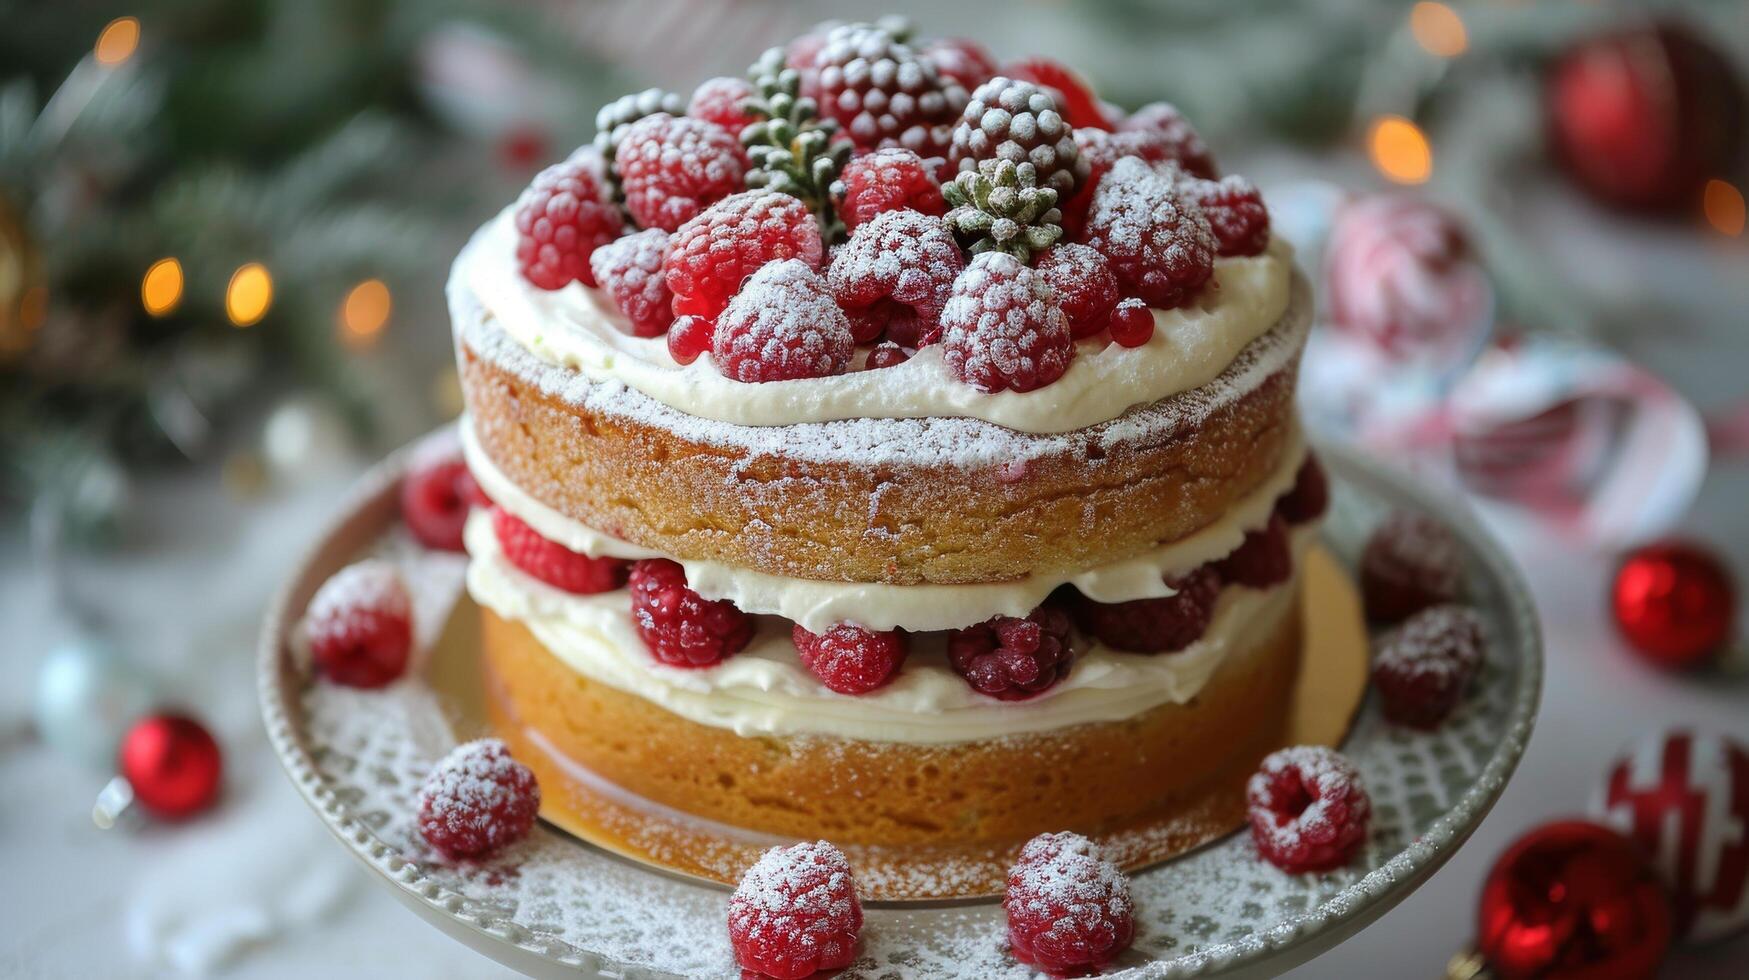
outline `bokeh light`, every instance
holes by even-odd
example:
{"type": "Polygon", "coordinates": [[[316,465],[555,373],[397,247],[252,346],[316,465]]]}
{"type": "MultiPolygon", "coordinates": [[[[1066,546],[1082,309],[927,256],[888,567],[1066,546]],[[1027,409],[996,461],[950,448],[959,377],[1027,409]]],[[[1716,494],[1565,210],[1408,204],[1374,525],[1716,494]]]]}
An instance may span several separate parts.
{"type": "Polygon", "coordinates": [[[100,33],[94,47],[94,56],[99,63],[109,67],[119,65],[130,59],[136,51],[140,40],[140,22],[136,17],[124,16],[111,21],[100,33]]]}
{"type": "Polygon", "coordinates": [[[1432,174],[1433,164],[1431,148],[1426,136],[1412,121],[1399,116],[1383,116],[1373,122],[1368,134],[1367,143],[1371,160],[1383,175],[1394,182],[1405,184],[1418,184],[1426,182],[1432,174]]]}
{"type": "Polygon", "coordinates": [[[1459,14],[1451,7],[1444,3],[1426,0],[1415,4],[1411,10],[1409,22],[1411,35],[1424,50],[1437,57],[1452,58],[1459,56],[1467,49],[1468,41],[1466,28],[1459,14]]]}
{"type": "Polygon", "coordinates": [[[1744,233],[1746,221],[1746,208],[1744,195],[1737,187],[1723,180],[1714,179],[1708,181],[1703,191],[1703,211],[1708,224],[1719,233],[1728,237],[1738,237],[1744,233]]]}
{"type": "Polygon", "coordinates": [[[154,317],[161,317],[170,313],[179,305],[184,289],[184,274],[179,261],[172,256],[157,260],[150,266],[142,279],[141,288],[141,302],[146,311],[154,317]]]}
{"type": "Polygon", "coordinates": [[[370,279],[360,283],[350,290],[341,304],[339,315],[341,339],[355,349],[373,345],[390,319],[392,308],[392,295],[386,284],[378,279],[370,279]]]}
{"type": "Polygon", "coordinates": [[[263,264],[252,262],[239,267],[233,274],[228,285],[225,298],[226,313],[231,322],[238,327],[248,327],[260,321],[271,307],[273,296],[273,285],[271,276],[263,264]]]}

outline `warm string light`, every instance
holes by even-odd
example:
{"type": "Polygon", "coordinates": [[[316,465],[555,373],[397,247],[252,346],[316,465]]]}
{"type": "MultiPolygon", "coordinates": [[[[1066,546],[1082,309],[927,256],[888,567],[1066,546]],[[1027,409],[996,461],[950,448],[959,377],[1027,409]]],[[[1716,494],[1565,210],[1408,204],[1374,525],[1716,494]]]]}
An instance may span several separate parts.
{"type": "Polygon", "coordinates": [[[113,19],[100,33],[94,46],[94,57],[100,64],[113,67],[124,63],[135,54],[140,40],[140,21],[131,15],[113,19]]]}
{"type": "Polygon", "coordinates": [[[225,304],[227,316],[233,324],[240,328],[250,326],[260,321],[270,308],[273,298],[273,285],[271,276],[265,266],[257,262],[251,262],[239,267],[233,274],[226,289],[225,304]]]}
{"type": "Polygon", "coordinates": [[[1703,210],[1706,221],[1714,230],[1727,237],[1738,237],[1744,233],[1746,222],[1746,208],[1744,195],[1738,188],[1723,180],[1713,179],[1706,183],[1703,194],[1703,210]]]}
{"type": "Polygon", "coordinates": [[[154,317],[162,317],[172,312],[179,304],[183,294],[185,282],[182,267],[175,257],[165,257],[153,263],[142,278],[141,287],[141,302],[146,311],[154,317]]]}
{"type": "Polygon", "coordinates": [[[1444,3],[1425,0],[1415,4],[1410,12],[1409,26],[1412,37],[1428,53],[1441,58],[1454,58],[1462,54],[1468,47],[1467,31],[1460,15],[1451,7],[1444,3]]]}
{"type": "Polygon", "coordinates": [[[392,309],[392,295],[386,284],[378,279],[369,279],[358,284],[349,291],[341,305],[338,317],[341,340],[354,349],[368,348],[373,345],[388,322],[392,309]]]}
{"type": "Polygon", "coordinates": [[[1386,177],[1394,182],[1404,184],[1418,184],[1426,182],[1432,174],[1433,164],[1431,148],[1427,137],[1413,122],[1400,116],[1388,115],[1376,119],[1370,127],[1367,138],[1368,151],[1374,165],[1386,177]]]}

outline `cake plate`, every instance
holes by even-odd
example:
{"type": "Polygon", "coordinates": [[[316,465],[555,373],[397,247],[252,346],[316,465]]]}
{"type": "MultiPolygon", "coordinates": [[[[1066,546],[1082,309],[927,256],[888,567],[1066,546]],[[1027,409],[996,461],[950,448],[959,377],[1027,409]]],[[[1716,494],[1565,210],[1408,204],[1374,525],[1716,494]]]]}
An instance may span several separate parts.
{"type": "MultiPolygon", "coordinates": [[[[456,711],[417,662],[406,680],[370,693],[310,682],[295,653],[294,624],[324,578],[367,552],[398,561],[414,593],[415,642],[426,651],[473,643],[477,612],[460,594],[465,559],[421,552],[398,526],[397,484],[410,452],[405,449],[374,468],[269,608],[258,653],[260,699],[269,737],[298,790],[342,844],[413,910],[459,942],[533,977],[736,977],[724,926],[726,889],[635,864],[542,825],[515,850],[513,862],[457,866],[434,859],[411,828],[412,800],[427,769],[455,740],[456,711]]],[[[1333,504],[1323,532],[1327,551],[1351,566],[1370,528],[1394,507],[1425,510],[1453,526],[1465,546],[1467,598],[1482,612],[1489,634],[1489,661],[1463,707],[1436,733],[1414,732],[1386,725],[1369,697],[1342,747],[1361,771],[1375,807],[1368,843],[1346,869],[1328,875],[1290,876],[1259,860],[1247,835],[1236,834],[1131,876],[1138,921],[1135,945],[1106,973],[1126,978],[1276,975],[1334,946],[1400,902],[1450,857],[1490,810],[1524,750],[1535,717],[1542,672],[1539,632],[1526,588],[1509,560],[1459,501],[1335,446],[1318,449],[1333,482],[1333,504]]],[[[1033,977],[1006,954],[1001,906],[989,901],[868,907],[858,961],[842,977],[1033,977]]]]}

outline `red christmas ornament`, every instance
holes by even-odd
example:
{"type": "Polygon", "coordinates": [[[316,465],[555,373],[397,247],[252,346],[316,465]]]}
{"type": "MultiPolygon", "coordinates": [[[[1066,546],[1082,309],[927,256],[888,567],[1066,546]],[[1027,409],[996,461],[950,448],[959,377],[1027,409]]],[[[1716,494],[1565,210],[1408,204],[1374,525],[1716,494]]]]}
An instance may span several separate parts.
{"type": "Polygon", "coordinates": [[[1659,871],[1670,893],[1678,936],[1705,942],[1749,929],[1749,748],[1724,736],[1678,730],[1655,733],[1636,742],[1612,765],[1593,805],[1593,813],[1635,839],[1659,871]]]}
{"type": "Polygon", "coordinates": [[[1728,568],[1709,551],[1696,543],[1669,541],[1647,545],[1630,552],[1616,571],[1611,592],[1611,611],[1621,633],[1634,648],[1656,663],[1667,668],[1689,668],[1707,660],[1724,646],[1732,632],[1736,600],[1735,586],[1728,568]]]}
{"type": "Polygon", "coordinates": [[[1745,115],[1745,92],[1728,59],[1712,45],[1678,24],[1657,24],[1585,39],[1559,57],[1547,79],[1546,98],[1550,141],[1556,157],[1574,181],[1605,203],[1632,209],[1667,210],[1698,207],[1706,179],[1730,175],[1740,152],[1745,115]]]}
{"type": "Polygon", "coordinates": [[[1478,950],[1500,980],[1644,980],[1654,975],[1669,946],[1672,928],[1670,906],[1656,874],[1633,842],[1607,827],[1583,821],[1561,821],[1541,826],[1517,840],[1497,861],[1484,884],[1478,910],[1478,950]]]}
{"type": "Polygon", "coordinates": [[[215,740],[201,724],[183,715],[151,715],[134,724],[122,739],[118,765],[121,776],[131,784],[134,798],[154,815],[168,819],[182,819],[207,808],[217,796],[222,768],[221,752],[215,740]]]}

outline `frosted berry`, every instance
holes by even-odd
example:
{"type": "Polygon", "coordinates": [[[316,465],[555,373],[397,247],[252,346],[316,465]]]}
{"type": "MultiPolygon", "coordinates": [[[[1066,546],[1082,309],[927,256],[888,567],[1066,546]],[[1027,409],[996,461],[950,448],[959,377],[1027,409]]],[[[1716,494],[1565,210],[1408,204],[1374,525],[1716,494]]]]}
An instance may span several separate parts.
{"type": "Polygon", "coordinates": [[[482,496],[471,473],[458,455],[446,454],[416,461],[402,479],[399,496],[402,519],[417,540],[428,548],[459,552],[463,550],[463,529],[469,514],[482,496]]]}
{"type": "Polygon", "coordinates": [[[606,556],[595,558],[571,550],[542,536],[525,522],[499,507],[494,507],[491,513],[492,527],[504,558],[518,569],[544,583],[573,594],[593,594],[615,590],[625,586],[629,569],[628,561],[606,556]]]}
{"type": "Polygon", "coordinates": [[[1003,700],[1023,700],[1041,694],[1066,676],[1075,658],[1069,637],[1070,623],[1068,615],[1052,606],[1042,606],[1024,618],[999,616],[978,625],[950,632],[948,654],[951,666],[978,692],[1003,700]]]}
{"type": "Polygon", "coordinates": [[[698,316],[686,315],[674,319],[667,336],[667,346],[670,354],[677,363],[683,366],[693,363],[699,356],[710,349],[714,328],[710,321],[698,316]]]}
{"type": "Polygon", "coordinates": [[[1247,532],[1238,548],[1217,564],[1224,581],[1256,589],[1266,589],[1287,581],[1291,575],[1293,558],[1286,523],[1278,513],[1272,513],[1264,528],[1247,532]]]}
{"type": "Polygon", "coordinates": [[[849,321],[832,296],[825,280],[800,260],[788,259],[767,264],[752,275],[718,318],[712,341],[713,362],[722,374],[739,381],[752,383],[823,377],[842,373],[848,369],[855,345],[849,321]]]}
{"type": "Polygon", "coordinates": [[[929,41],[921,48],[920,55],[933,66],[940,77],[953,81],[969,92],[998,73],[995,62],[982,46],[971,40],[960,38],[943,38],[929,41]]]}
{"type": "Polygon", "coordinates": [[[1119,300],[1119,286],[1105,258],[1093,248],[1075,243],[1059,243],[1046,250],[1035,259],[1034,265],[1050,285],[1069,323],[1072,336],[1077,339],[1093,336],[1106,329],[1119,300]]]}
{"type": "Polygon", "coordinates": [[[647,559],[634,563],[629,576],[634,624],[643,642],[657,660],[672,667],[709,667],[743,649],[753,637],[753,621],[727,600],[706,600],[687,586],[684,569],[677,563],[666,559],[647,559]]]}
{"type": "Polygon", "coordinates": [[[882,336],[912,349],[935,342],[941,334],[941,316],[964,262],[959,246],[942,218],[906,209],[880,212],[855,228],[846,244],[835,250],[829,274],[830,289],[838,304],[868,325],[859,330],[859,340],[870,341],[882,336]]]}
{"type": "Polygon", "coordinates": [[[898,365],[908,360],[910,356],[905,349],[896,343],[890,341],[881,343],[869,352],[864,366],[868,369],[881,369],[898,365]]]}
{"type": "Polygon", "coordinates": [[[602,187],[599,157],[587,149],[540,172],[519,198],[513,216],[518,235],[516,256],[523,278],[542,290],[558,290],[574,280],[590,287],[597,284],[589,265],[591,252],[622,234],[623,220],[619,209],[608,200],[602,187]]]}
{"type": "Polygon", "coordinates": [[[691,97],[687,110],[688,116],[717,124],[738,137],[743,129],[758,120],[745,109],[745,102],[755,95],[754,85],[745,78],[729,76],[712,78],[700,84],[691,97]]]}
{"type": "Polygon", "coordinates": [[[1395,622],[1429,606],[1453,602],[1459,595],[1462,557],[1460,543],[1448,527],[1429,515],[1401,510],[1387,517],[1367,540],[1359,564],[1362,592],[1368,618],[1378,622],[1395,622]]]}
{"type": "Polygon", "coordinates": [[[1104,859],[1096,844],[1077,834],[1062,832],[1039,835],[1026,845],[1009,873],[1003,905],[1006,916],[1010,948],[1016,959],[1056,975],[1081,975],[1110,964],[1131,944],[1134,936],[1134,909],[1126,877],[1114,864],[1104,859]]]}
{"type": "Polygon", "coordinates": [[[1118,304],[1110,319],[1110,334],[1113,341],[1123,347],[1132,348],[1143,346],[1153,338],[1156,327],[1153,311],[1140,299],[1126,298],[1118,304]]]}
{"type": "Polygon", "coordinates": [[[746,191],[724,198],[681,226],[672,237],[663,270],[676,315],[694,315],[714,320],[750,275],[771,261],[795,258],[818,270],[825,252],[817,221],[804,203],[792,196],[766,191],[746,191]]]}
{"type": "Polygon", "coordinates": [[[792,638],[802,663],[830,690],[846,695],[859,695],[879,688],[895,677],[907,656],[907,640],[899,631],[873,631],[851,624],[838,624],[819,634],[808,631],[798,624],[793,627],[792,638]]]}
{"type": "Polygon", "coordinates": [[[862,23],[834,27],[816,54],[812,66],[817,74],[818,99],[822,116],[836,120],[857,149],[864,151],[895,145],[910,149],[923,158],[945,157],[952,123],[966,100],[965,90],[951,80],[943,80],[931,65],[882,28],[862,23]]]}
{"type": "Polygon", "coordinates": [[[1270,240],[1270,219],[1260,191],[1252,182],[1241,176],[1231,175],[1217,181],[1186,176],[1176,181],[1179,192],[1200,207],[1208,220],[1217,243],[1219,256],[1253,256],[1262,254],[1270,240]]]}
{"type": "Polygon", "coordinates": [[[314,671],[331,682],[357,688],[380,688],[403,675],[412,649],[411,601],[402,577],[393,564],[371,558],[345,567],[327,580],[315,593],[306,611],[303,629],[314,671]]]}
{"type": "Polygon", "coordinates": [[[1295,873],[1332,870],[1346,864],[1366,838],[1370,816],[1370,800],[1353,765],[1339,753],[1323,746],[1297,746],[1277,751],[1266,757],[1247,785],[1247,803],[1253,840],[1264,858],[1284,871],[1295,873]]]}
{"type": "Polygon", "coordinates": [[[619,142],[613,164],[624,193],[626,210],[641,227],[673,231],[712,204],[742,189],[747,165],[746,155],[735,135],[719,125],[702,120],[656,112],[630,125],[619,142]]]}
{"type": "Polygon", "coordinates": [[[1150,132],[1112,132],[1078,127],[1072,132],[1081,156],[1088,169],[1086,179],[1079,191],[1061,204],[1064,228],[1072,240],[1082,240],[1086,218],[1095,190],[1103,177],[1120,158],[1134,156],[1150,164],[1172,163],[1171,149],[1164,137],[1150,132]]]}
{"type": "Polygon", "coordinates": [[[1080,158],[1078,146],[1052,94],[1030,82],[997,75],[977,88],[972,94],[952,132],[948,159],[957,171],[975,171],[982,160],[1007,160],[1016,164],[1033,163],[1038,186],[1056,190],[1059,201],[1069,198],[1087,177],[1087,166],[1080,158]]]}
{"type": "Polygon", "coordinates": [[[1118,160],[1101,181],[1093,197],[1084,234],[1085,242],[1104,254],[1127,292],[1158,308],[1171,308],[1187,302],[1212,275],[1216,247],[1208,221],[1197,207],[1180,196],[1169,177],[1156,173],[1140,159],[1129,157],[1118,160]]]}
{"type": "Polygon", "coordinates": [[[838,215],[851,231],[880,213],[906,208],[928,215],[943,215],[947,209],[939,186],[926,162],[910,149],[890,147],[852,158],[844,167],[831,189],[838,215]]]}
{"type": "Polygon", "coordinates": [[[1293,487],[1275,502],[1275,510],[1289,525],[1300,525],[1316,520],[1327,511],[1329,504],[1329,488],[1328,479],[1317,457],[1313,454],[1308,453],[1297,473],[1293,487]]]}
{"type": "Polygon", "coordinates": [[[658,337],[667,330],[673,319],[672,296],[667,287],[663,267],[670,237],[668,233],[656,228],[650,228],[618,239],[597,249],[591,257],[591,267],[600,286],[628,321],[633,337],[658,337]]]}
{"type": "Polygon", "coordinates": [[[1386,718],[1395,723],[1425,729],[1436,728],[1457,706],[1484,659],[1484,637],[1479,616],[1473,610],[1457,605],[1438,605],[1418,612],[1384,637],[1372,665],[1372,680],[1386,718]]]}
{"type": "Polygon", "coordinates": [[[1166,159],[1176,163],[1190,175],[1212,179],[1218,175],[1218,170],[1206,144],[1184,116],[1170,103],[1156,102],[1142,106],[1119,124],[1119,131],[1146,133],[1161,139],[1165,148],[1166,159]]]}
{"type": "Polygon", "coordinates": [[[536,821],[542,795],[532,770],[513,758],[504,742],[497,739],[480,739],[459,745],[438,762],[423,784],[418,800],[418,827],[426,842],[449,859],[483,858],[526,837],[536,821]]]}
{"type": "Polygon", "coordinates": [[[1067,369],[1076,352],[1068,322],[1045,276],[1006,253],[991,251],[977,254],[956,279],[941,318],[944,353],[949,371],[958,379],[982,391],[1030,391],[1056,381],[1067,369]]]}
{"type": "Polygon", "coordinates": [[[1203,565],[1187,573],[1167,579],[1167,584],[1177,592],[1174,596],[1106,604],[1085,599],[1078,607],[1082,627],[1110,649],[1148,653],[1169,653],[1182,650],[1203,636],[1212,618],[1216,601],[1223,583],[1214,565],[1203,565]]]}
{"type": "Polygon", "coordinates": [[[1104,130],[1113,128],[1113,124],[1088,82],[1074,70],[1059,62],[1044,57],[1033,57],[1002,66],[1001,73],[1009,77],[1034,83],[1048,89],[1053,95],[1064,117],[1072,127],[1104,130]]]}
{"type": "Polygon", "coordinates": [[[749,973],[778,980],[799,980],[823,971],[843,969],[854,962],[863,916],[849,862],[836,847],[825,841],[770,848],[745,874],[728,903],[728,933],[739,965],[749,973]]]}

